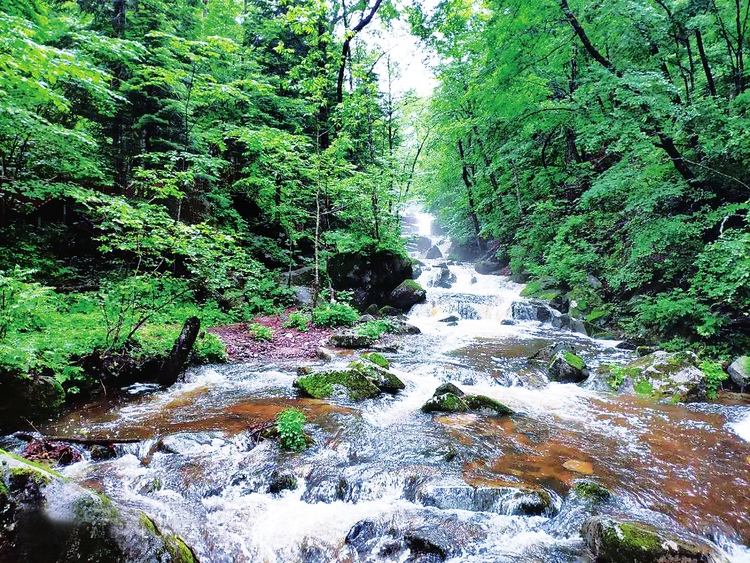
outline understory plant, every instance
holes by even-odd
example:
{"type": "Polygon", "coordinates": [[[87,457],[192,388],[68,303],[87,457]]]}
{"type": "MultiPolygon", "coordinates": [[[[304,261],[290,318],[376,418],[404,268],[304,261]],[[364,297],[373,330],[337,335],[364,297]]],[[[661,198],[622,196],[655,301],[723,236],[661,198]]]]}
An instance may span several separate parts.
{"type": "Polygon", "coordinates": [[[282,449],[293,451],[300,451],[306,449],[306,441],[303,428],[306,422],[306,418],[303,412],[295,408],[287,408],[276,414],[276,426],[279,436],[279,444],[282,449]]]}
{"type": "Polygon", "coordinates": [[[348,304],[344,303],[325,303],[313,309],[312,316],[312,322],[317,326],[332,328],[339,326],[353,326],[359,317],[358,312],[348,304]]]}

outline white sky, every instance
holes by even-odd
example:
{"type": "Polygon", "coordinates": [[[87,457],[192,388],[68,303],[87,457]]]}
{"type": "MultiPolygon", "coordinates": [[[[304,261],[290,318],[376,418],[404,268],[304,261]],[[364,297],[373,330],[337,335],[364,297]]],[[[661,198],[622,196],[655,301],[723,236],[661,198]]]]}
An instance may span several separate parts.
{"type": "MultiPolygon", "coordinates": [[[[398,21],[392,23],[391,29],[385,30],[380,21],[373,21],[362,33],[361,38],[372,46],[378,45],[384,50],[388,50],[392,64],[396,63],[398,67],[398,72],[392,86],[394,94],[400,94],[412,89],[420,96],[429,96],[437,84],[430,68],[430,62],[433,57],[423,46],[420,41],[409,33],[408,25],[404,22],[398,21]]],[[[381,90],[385,91],[387,87],[386,57],[383,57],[375,68],[381,77],[381,90]]],[[[432,11],[437,5],[440,0],[422,0],[419,2],[426,11],[432,11]]]]}

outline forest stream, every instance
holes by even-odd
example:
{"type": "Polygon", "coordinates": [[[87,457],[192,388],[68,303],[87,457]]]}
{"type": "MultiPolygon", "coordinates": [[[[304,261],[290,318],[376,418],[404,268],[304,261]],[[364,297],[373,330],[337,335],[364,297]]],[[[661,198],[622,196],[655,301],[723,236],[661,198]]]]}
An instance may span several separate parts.
{"type": "MultiPolygon", "coordinates": [[[[100,491],[118,503],[138,509],[181,536],[203,562],[451,561],[472,562],[580,562],[584,549],[579,530],[594,508],[571,491],[575,481],[590,478],[610,490],[612,497],[595,508],[599,514],[631,517],[684,536],[693,534],[715,543],[732,563],[750,560],[750,405],[739,399],[682,405],[595,392],[573,384],[547,383],[542,372],[531,368],[526,358],[553,342],[570,341],[592,371],[600,363],[623,363],[634,353],[614,348],[617,342],[593,339],[534,321],[510,320],[510,309],[523,287],[506,277],[478,275],[471,265],[449,264],[454,280],[450,289],[435,287],[437,260],[423,260],[427,264],[418,281],[428,290],[427,301],[411,309],[409,319],[423,334],[400,337],[398,351],[387,354],[393,372],[407,385],[403,392],[357,403],[341,398],[319,400],[298,398],[295,387],[296,365],[211,365],[187,372],[185,381],[167,389],[134,386],[126,395],[83,407],[40,429],[43,434],[141,440],[117,446],[118,457],[104,461],[85,459],[62,470],[67,477],[100,491]],[[450,381],[469,393],[491,396],[517,412],[512,418],[473,414],[433,415],[419,411],[438,386],[450,381]],[[300,453],[281,452],[273,440],[257,442],[251,432],[290,405],[305,411],[314,446],[300,453]],[[460,317],[455,327],[439,321],[450,314],[460,317]]],[[[18,451],[22,444],[6,437],[2,446],[18,451]]],[[[334,361],[347,364],[349,356],[334,361]]]]}

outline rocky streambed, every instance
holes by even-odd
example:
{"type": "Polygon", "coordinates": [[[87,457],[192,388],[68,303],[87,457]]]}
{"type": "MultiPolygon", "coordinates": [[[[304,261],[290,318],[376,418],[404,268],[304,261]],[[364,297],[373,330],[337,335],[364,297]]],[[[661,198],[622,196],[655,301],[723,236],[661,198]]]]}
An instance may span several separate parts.
{"type": "MultiPolygon", "coordinates": [[[[104,451],[73,445],[82,458],[61,469],[61,483],[102,493],[131,520],[141,522],[133,534],[149,535],[143,514],[158,533],[148,536],[158,560],[181,560],[175,546],[188,546],[190,558],[214,562],[441,561],[482,562],[675,561],[750,561],[750,406],[746,395],[725,395],[717,402],[674,403],[675,389],[659,395],[628,392],[646,378],[654,388],[662,381],[647,365],[627,372],[625,366],[638,360],[636,354],[548,322],[512,317],[521,287],[502,276],[478,274],[469,267],[451,263],[447,285],[441,263],[426,261],[420,284],[427,288],[427,301],[413,308],[409,319],[422,333],[401,336],[384,352],[387,368],[358,352],[343,352],[330,362],[281,359],[272,362],[201,367],[170,388],[134,387],[123,395],[78,410],[38,430],[43,434],[120,442],[104,451]],[[280,450],[275,440],[261,440],[259,432],[289,405],[304,411],[312,446],[297,454],[280,450]],[[356,392],[348,391],[347,377],[357,380],[356,392]]],[[[32,496],[39,501],[57,479],[41,479],[37,493],[18,486],[7,492],[5,506],[24,507],[32,496]]],[[[19,453],[27,444],[10,435],[2,439],[3,448],[19,453]]]]}

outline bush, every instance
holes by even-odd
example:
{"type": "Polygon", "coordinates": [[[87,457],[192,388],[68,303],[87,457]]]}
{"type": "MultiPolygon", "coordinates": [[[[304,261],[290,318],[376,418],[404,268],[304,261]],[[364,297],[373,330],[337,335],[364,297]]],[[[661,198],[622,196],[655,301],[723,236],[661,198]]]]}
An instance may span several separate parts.
{"type": "Polygon", "coordinates": [[[253,339],[257,341],[271,341],[274,337],[274,333],[272,328],[255,323],[251,323],[248,328],[248,332],[253,339]]]}
{"type": "Polygon", "coordinates": [[[292,451],[300,451],[306,449],[306,438],[303,430],[306,422],[306,418],[303,412],[295,408],[286,408],[276,415],[276,428],[279,434],[280,448],[292,451]]]}
{"type": "Polygon", "coordinates": [[[339,326],[353,326],[359,317],[358,312],[349,305],[344,303],[326,303],[313,310],[312,317],[313,325],[332,328],[339,326]]]}
{"type": "Polygon", "coordinates": [[[724,370],[721,363],[705,360],[701,363],[700,368],[706,378],[706,392],[707,398],[713,400],[717,398],[717,393],[721,386],[722,382],[728,378],[728,374],[724,370]]]}
{"type": "Polygon", "coordinates": [[[309,314],[298,311],[291,312],[288,319],[284,326],[288,328],[293,328],[299,331],[303,332],[307,332],[309,329],[309,324],[311,320],[311,315],[309,314]]]}
{"type": "Polygon", "coordinates": [[[213,334],[203,332],[196,341],[191,356],[191,363],[199,365],[217,363],[225,363],[229,360],[226,346],[223,341],[213,334]]]}

